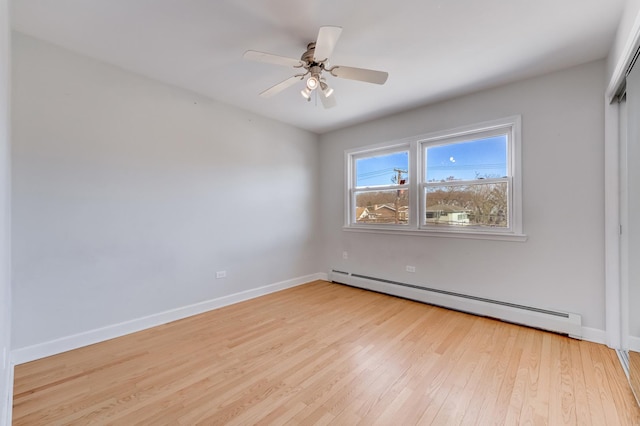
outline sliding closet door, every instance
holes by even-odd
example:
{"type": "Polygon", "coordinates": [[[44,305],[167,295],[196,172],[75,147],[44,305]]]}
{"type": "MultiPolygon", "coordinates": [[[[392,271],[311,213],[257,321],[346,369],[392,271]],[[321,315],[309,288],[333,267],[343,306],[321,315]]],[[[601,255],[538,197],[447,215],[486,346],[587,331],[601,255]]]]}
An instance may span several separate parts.
{"type": "Polygon", "coordinates": [[[623,219],[626,213],[626,228],[622,228],[623,236],[623,257],[627,259],[623,264],[625,279],[627,286],[626,310],[628,315],[628,337],[630,382],[636,396],[640,399],[640,64],[636,64],[626,79],[627,136],[626,145],[626,185],[622,185],[623,193],[622,198],[627,200],[620,206],[624,208],[623,219]]]}

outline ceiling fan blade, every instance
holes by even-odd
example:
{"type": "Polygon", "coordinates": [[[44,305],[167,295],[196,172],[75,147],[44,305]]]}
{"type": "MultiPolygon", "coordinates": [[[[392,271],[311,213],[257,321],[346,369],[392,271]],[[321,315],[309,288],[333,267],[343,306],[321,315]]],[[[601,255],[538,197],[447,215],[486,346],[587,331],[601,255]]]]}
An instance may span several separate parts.
{"type": "Polygon", "coordinates": [[[336,77],[378,84],[384,84],[388,77],[388,73],[380,71],[342,66],[335,66],[330,71],[331,74],[336,77]]]}
{"type": "Polygon", "coordinates": [[[323,90],[318,90],[320,99],[325,109],[328,109],[336,106],[336,100],[335,95],[331,94],[331,96],[326,96],[323,90]]]}
{"type": "Polygon", "coordinates": [[[260,94],[260,96],[266,98],[274,95],[278,93],[295,84],[296,82],[301,81],[301,76],[293,76],[267,89],[260,94]]]}
{"type": "Polygon", "coordinates": [[[322,62],[329,59],[340,36],[342,31],[342,27],[332,26],[322,26],[319,30],[315,46],[314,59],[317,62],[322,62]]]}
{"type": "Polygon", "coordinates": [[[269,63],[279,65],[297,67],[301,67],[304,63],[299,59],[290,58],[257,51],[249,50],[244,53],[243,58],[249,60],[258,62],[269,63]]]}

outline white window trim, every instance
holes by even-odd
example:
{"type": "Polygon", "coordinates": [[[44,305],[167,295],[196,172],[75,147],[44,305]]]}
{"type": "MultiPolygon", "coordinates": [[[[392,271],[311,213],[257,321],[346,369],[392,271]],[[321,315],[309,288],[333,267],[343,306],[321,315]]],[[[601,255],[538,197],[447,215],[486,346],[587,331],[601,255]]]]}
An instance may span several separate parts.
{"type": "MultiPolygon", "coordinates": [[[[368,157],[376,155],[384,155],[404,151],[408,151],[409,157],[408,176],[413,176],[413,158],[416,155],[412,151],[411,141],[405,140],[390,143],[386,143],[345,151],[345,174],[348,184],[345,193],[345,228],[352,229],[370,229],[372,225],[355,223],[351,215],[354,202],[356,182],[356,177],[353,172],[352,164],[360,157],[368,157]]],[[[413,193],[411,196],[409,223],[405,224],[378,224],[372,226],[377,229],[384,230],[399,230],[413,227],[412,221],[413,217],[413,210],[411,206],[413,199],[413,193]]],[[[370,190],[403,189],[410,190],[412,187],[411,182],[405,185],[385,185],[359,188],[357,192],[370,190]]]]}
{"type": "Polygon", "coordinates": [[[522,212],[522,173],[521,150],[521,115],[504,118],[421,135],[391,142],[353,149],[345,151],[345,171],[346,181],[344,213],[345,217],[343,231],[358,232],[437,237],[479,239],[506,241],[526,241],[528,236],[523,233],[522,212]],[[469,135],[481,137],[504,133],[505,128],[511,128],[508,156],[510,176],[508,180],[510,203],[510,228],[504,232],[489,228],[454,228],[438,229],[422,224],[419,218],[424,216],[426,207],[424,207],[423,174],[424,167],[422,150],[425,146],[435,144],[441,140],[446,144],[461,140],[466,140],[469,135]],[[409,182],[408,186],[410,191],[409,220],[407,224],[357,224],[352,218],[353,195],[355,186],[355,176],[353,176],[353,164],[355,158],[398,151],[403,149],[409,150],[409,182]]]}

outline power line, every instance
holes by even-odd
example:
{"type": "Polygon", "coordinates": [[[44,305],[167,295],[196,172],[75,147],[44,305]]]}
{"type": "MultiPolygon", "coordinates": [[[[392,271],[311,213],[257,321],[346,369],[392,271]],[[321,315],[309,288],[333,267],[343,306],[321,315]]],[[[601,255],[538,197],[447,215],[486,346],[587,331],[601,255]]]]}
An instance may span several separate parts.
{"type": "Polygon", "coordinates": [[[491,163],[489,164],[463,164],[432,166],[427,166],[427,170],[443,170],[456,169],[461,170],[480,169],[484,169],[501,168],[506,166],[506,163],[491,163]]]}

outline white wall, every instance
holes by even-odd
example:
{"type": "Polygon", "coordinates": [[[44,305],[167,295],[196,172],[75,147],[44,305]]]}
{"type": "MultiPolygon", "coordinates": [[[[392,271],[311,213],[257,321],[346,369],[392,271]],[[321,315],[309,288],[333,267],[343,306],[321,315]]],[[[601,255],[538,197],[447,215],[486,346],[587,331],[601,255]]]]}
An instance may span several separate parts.
{"type": "Polygon", "coordinates": [[[317,136],[97,62],[14,32],[13,55],[13,229],[14,307],[13,348],[18,349],[297,277],[318,272],[316,243],[318,182],[317,136]],[[228,278],[216,281],[215,271],[227,270],[228,278]]]}
{"type": "Polygon", "coordinates": [[[563,71],[485,91],[324,135],[320,137],[321,193],[326,269],[337,269],[532,306],[578,313],[583,316],[583,326],[594,329],[602,338],[604,327],[604,187],[603,167],[604,137],[602,101],[605,87],[606,65],[603,60],[563,71]],[[342,232],[344,201],[344,150],[424,133],[510,116],[522,114],[523,202],[524,231],[529,237],[525,243],[342,232]],[[416,265],[416,273],[405,273],[405,265],[416,265]],[[349,251],[349,260],[342,260],[342,251],[349,251]]]}
{"type": "Polygon", "coordinates": [[[12,368],[9,361],[11,322],[11,290],[10,267],[10,178],[10,118],[9,109],[10,87],[10,33],[8,4],[7,0],[0,0],[0,424],[9,423],[11,413],[12,377],[12,368]]]}

